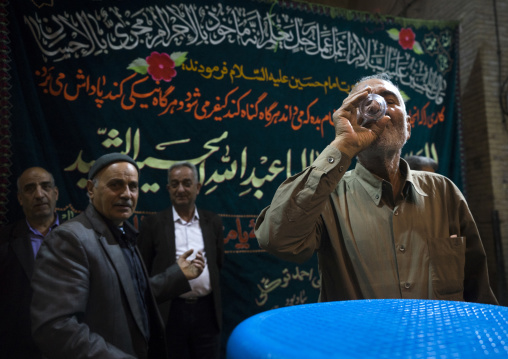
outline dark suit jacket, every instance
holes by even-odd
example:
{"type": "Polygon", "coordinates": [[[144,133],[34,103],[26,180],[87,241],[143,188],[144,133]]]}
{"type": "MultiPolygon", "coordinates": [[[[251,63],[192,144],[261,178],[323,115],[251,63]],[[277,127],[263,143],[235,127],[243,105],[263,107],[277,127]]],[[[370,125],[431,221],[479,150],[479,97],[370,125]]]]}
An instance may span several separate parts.
{"type": "Polygon", "coordinates": [[[31,332],[30,307],[32,292],[30,285],[34,264],[34,257],[30,239],[30,231],[25,218],[0,229],[0,356],[15,359],[23,359],[27,358],[34,359],[40,358],[41,355],[32,338],[31,332]]]}
{"type": "MultiPolygon", "coordinates": [[[[142,255],[150,275],[155,275],[162,272],[168,267],[176,263],[176,251],[174,229],[174,223],[172,207],[151,216],[147,217],[141,222],[140,233],[138,239],[138,246],[142,255]]],[[[212,212],[198,209],[199,221],[203,236],[207,262],[209,271],[218,329],[222,329],[222,312],[220,282],[220,270],[222,267],[224,259],[224,245],[223,226],[221,218],[216,214],[212,212]]],[[[165,323],[167,323],[171,302],[170,300],[163,303],[159,299],[159,308],[162,316],[165,323]]],[[[191,289],[189,285],[187,291],[191,289]]]]}
{"type": "MultiPolygon", "coordinates": [[[[90,204],[85,212],[55,229],[46,238],[37,256],[34,273],[32,278],[33,298],[31,310],[34,339],[45,356],[64,359],[91,358],[167,358],[167,353],[163,324],[151,290],[147,302],[150,318],[151,330],[150,343],[147,342],[141,315],[129,269],[122,250],[100,215],[90,204]]],[[[175,283],[185,278],[178,266],[169,268],[155,279],[158,284],[159,296],[166,297],[168,292],[174,291],[175,283]]],[[[124,226],[131,226],[126,221],[124,226]]]]}

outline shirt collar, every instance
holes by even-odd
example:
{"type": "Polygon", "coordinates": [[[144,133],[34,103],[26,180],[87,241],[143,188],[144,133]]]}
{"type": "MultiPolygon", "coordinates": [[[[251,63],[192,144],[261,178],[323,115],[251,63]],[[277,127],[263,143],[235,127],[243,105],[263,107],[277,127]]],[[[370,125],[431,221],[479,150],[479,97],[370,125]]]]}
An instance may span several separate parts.
{"type": "MultiPolygon", "coordinates": [[[[357,162],[355,168],[353,177],[361,184],[376,205],[379,205],[382,195],[384,186],[390,185],[388,182],[375,175],[368,170],[358,161],[357,162]]],[[[408,198],[417,194],[423,196],[428,196],[419,185],[419,184],[415,182],[408,165],[406,161],[401,158],[399,163],[399,167],[402,175],[402,181],[404,182],[403,191],[404,198],[408,198]]]]}
{"type": "MultiPolygon", "coordinates": [[[[51,225],[49,226],[48,235],[55,227],[59,226],[60,223],[58,214],[55,211],[55,219],[51,225]]],[[[40,233],[40,232],[32,227],[29,222],[28,219],[25,219],[28,227],[31,232],[36,235],[45,237],[40,233]]]]}
{"type": "Polygon", "coordinates": [[[124,241],[129,244],[136,244],[137,235],[137,231],[133,227],[129,225],[127,221],[124,221],[122,226],[115,225],[112,221],[108,219],[103,216],[103,218],[110,231],[113,236],[121,245],[123,240],[124,241]]]}
{"type": "MultiPolygon", "coordinates": [[[[181,218],[174,207],[173,205],[172,207],[173,216],[174,222],[180,221],[178,222],[183,223],[190,223],[188,222],[186,222],[181,218]]],[[[192,220],[189,222],[191,222],[198,221],[199,219],[199,215],[197,209],[195,206],[194,213],[192,220]]]]}
{"type": "Polygon", "coordinates": [[[421,187],[419,183],[420,182],[415,181],[412,173],[407,162],[401,158],[400,163],[399,165],[403,174],[406,174],[406,178],[405,180],[406,182],[404,188],[404,195],[410,195],[410,188],[412,188],[415,195],[418,194],[422,196],[427,197],[428,195],[421,187]]]}

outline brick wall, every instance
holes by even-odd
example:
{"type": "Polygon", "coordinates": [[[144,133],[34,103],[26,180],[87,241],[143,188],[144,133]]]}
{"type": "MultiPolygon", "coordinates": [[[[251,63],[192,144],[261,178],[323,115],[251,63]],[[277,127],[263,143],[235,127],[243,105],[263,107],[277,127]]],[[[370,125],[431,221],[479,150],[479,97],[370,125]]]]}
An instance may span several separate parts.
{"type": "Polygon", "coordinates": [[[499,100],[499,86],[508,76],[508,0],[451,0],[445,1],[427,0],[416,2],[417,6],[408,9],[407,17],[442,20],[460,20],[460,74],[466,168],[467,199],[479,229],[488,257],[492,285],[502,304],[507,305],[506,280],[506,266],[504,272],[500,272],[497,260],[504,260],[503,252],[508,255],[508,124],[504,124],[499,100]],[[496,8],[501,56],[500,62],[498,54],[494,5],[496,8]],[[498,213],[499,225],[493,219],[494,211],[498,213]],[[501,63],[501,75],[498,71],[501,63]]]}

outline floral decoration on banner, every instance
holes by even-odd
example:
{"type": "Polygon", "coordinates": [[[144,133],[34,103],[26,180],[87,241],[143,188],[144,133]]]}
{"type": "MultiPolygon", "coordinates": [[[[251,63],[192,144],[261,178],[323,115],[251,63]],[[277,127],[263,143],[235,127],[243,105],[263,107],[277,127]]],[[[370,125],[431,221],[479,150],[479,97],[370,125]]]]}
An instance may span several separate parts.
{"type": "Polygon", "coordinates": [[[452,45],[453,38],[450,32],[445,30],[438,34],[432,32],[425,35],[422,43],[424,51],[429,54],[436,57],[436,64],[438,68],[443,74],[446,73],[452,69],[453,60],[451,58],[450,53],[452,45]]]}
{"type": "Polygon", "coordinates": [[[397,28],[393,28],[387,31],[387,32],[391,39],[398,41],[402,48],[408,50],[413,50],[415,53],[420,55],[424,53],[421,44],[416,40],[416,36],[411,28],[403,28],[399,31],[397,28]]]}
{"type": "Polygon", "coordinates": [[[140,58],[135,59],[127,68],[143,75],[149,74],[153,80],[170,82],[177,74],[175,67],[179,67],[186,59],[187,52],[175,52],[170,55],[166,53],[159,53],[155,51],[144,59],[140,58]]]}

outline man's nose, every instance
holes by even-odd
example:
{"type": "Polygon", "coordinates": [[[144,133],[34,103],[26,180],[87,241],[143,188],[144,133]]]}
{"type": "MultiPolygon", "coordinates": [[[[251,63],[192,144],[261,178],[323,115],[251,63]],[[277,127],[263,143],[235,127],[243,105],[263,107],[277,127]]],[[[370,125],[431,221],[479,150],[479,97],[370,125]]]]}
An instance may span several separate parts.
{"type": "Polygon", "coordinates": [[[121,197],[124,198],[129,198],[131,197],[133,192],[129,187],[130,186],[125,186],[121,194],[121,197]]]}
{"type": "Polygon", "coordinates": [[[44,197],[45,193],[45,192],[41,186],[39,185],[38,184],[35,190],[34,194],[36,198],[40,198],[44,197]]]}

